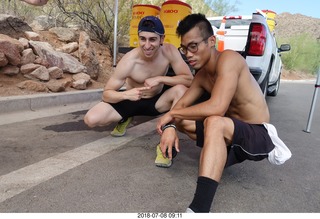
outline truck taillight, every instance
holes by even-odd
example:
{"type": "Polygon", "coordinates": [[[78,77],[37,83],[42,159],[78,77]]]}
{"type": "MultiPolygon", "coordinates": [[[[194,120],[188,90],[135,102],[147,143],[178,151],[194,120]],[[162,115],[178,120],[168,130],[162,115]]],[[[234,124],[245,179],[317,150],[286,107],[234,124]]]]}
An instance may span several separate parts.
{"type": "Polygon", "coordinates": [[[247,45],[248,46],[247,51],[248,51],[247,54],[253,56],[262,56],[264,52],[266,44],[266,27],[263,25],[259,23],[252,23],[251,26],[249,34],[249,37],[247,45]]]}

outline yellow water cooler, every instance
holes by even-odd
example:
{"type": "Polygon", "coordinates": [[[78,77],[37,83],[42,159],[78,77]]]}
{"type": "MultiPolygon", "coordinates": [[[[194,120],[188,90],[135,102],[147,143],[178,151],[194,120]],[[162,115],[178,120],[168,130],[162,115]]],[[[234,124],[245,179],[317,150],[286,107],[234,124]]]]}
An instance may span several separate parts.
{"type": "Polygon", "coordinates": [[[158,16],[159,18],[160,11],[160,7],[154,5],[142,4],[137,4],[133,6],[132,11],[132,18],[130,24],[130,32],[129,30],[130,38],[130,47],[137,47],[139,43],[138,34],[138,25],[141,19],[146,16],[158,16]]]}
{"type": "Polygon", "coordinates": [[[276,25],[275,16],[276,18],[276,13],[274,11],[268,10],[263,10],[261,11],[267,15],[267,23],[269,28],[271,32],[274,31],[276,25]]]}
{"type": "Polygon", "coordinates": [[[165,30],[165,43],[170,43],[177,47],[177,48],[180,47],[180,39],[176,34],[176,29],[180,21],[186,16],[192,13],[192,7],[188,4],[184,2],[176,0],[167,0],[162,4],[160,12],[160,18],[164,26],[165,30]]]}

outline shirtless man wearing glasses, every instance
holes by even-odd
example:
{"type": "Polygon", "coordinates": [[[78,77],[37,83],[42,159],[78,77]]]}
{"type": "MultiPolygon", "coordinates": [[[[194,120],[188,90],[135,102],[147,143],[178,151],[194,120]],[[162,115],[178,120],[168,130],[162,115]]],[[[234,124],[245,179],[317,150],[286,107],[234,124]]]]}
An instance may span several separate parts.
{"type": "Polygon", "coordinates": [[[201,14],[191,14],[184,18],[178,25],[177,32],[181,39],[180,52],[184,54],[191,65],[197,72],[191,86],[171,110],[158,119],[157,130],[161,136],[160,147],[164,157],[168,149],[168,157],[172,160],[172,148],[179,152],[180,150],[179,140],[176,129],[188,135],[191,139],[196,140],[197,146],[202,147],[199,165],[199,173],[197,181],[197,187],[193,199],[186,212],[210,212],[215,193],[225,167],[248,160],[257,161],[268,159],[270,163],[280,165],[291,157],[290,151],[278,136],[275,127],[269,123],[270,117],[267,104],[259,85],[251,74],[245,60],[239,53],[229,50],[220,52],[215,49],[216,40],[210,22],[201,14]],[[200,100],[204,94],[208,94],[205,100],[200,100]]]}

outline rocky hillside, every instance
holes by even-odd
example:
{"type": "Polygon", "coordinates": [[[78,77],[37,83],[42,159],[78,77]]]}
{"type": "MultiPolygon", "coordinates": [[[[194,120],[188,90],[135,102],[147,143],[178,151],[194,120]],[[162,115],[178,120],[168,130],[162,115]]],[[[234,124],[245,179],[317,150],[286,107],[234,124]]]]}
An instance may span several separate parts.
{"type": "Polygon", "coordinates": [[[110,54],[107,47],[92,40],[87,33],[78,29],[57,27],[45,27],[38,23],[30,26],[18,18],[13,16],[0,14],[0,96],[7,96],[28,94],[32,94],[38,92],[60,92],[98,88],[102,88],[105,84],[112,71],[110,54]]]}
{"type": "Polygon", "coordinates": [[[297,35],[303,33],[307,33],[314,37],[316,39],[320,40],[320,19],[315,18],[298,14],[282,13],[277,15],[275,21],[276,19],[277,26],[276,24],[275,30],[276,36],[281,37],[289,37],[297,35]]]}

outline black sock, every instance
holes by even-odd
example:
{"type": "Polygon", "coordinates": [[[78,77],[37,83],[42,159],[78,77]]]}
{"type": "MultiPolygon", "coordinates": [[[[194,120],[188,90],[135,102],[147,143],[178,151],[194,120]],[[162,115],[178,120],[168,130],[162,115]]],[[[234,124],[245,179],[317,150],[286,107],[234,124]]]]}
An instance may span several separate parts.
{"type": "Polygon", "coordinates": [[[218,182],[207,177],[199,176],[198,178],[196,191],[192,202],[189,207],[191,209],[195,212],[197,213],[202,212],[209,212],[211,207],[216,190],[218,186],[218,182]]]}

